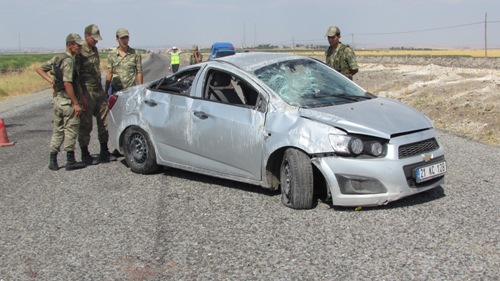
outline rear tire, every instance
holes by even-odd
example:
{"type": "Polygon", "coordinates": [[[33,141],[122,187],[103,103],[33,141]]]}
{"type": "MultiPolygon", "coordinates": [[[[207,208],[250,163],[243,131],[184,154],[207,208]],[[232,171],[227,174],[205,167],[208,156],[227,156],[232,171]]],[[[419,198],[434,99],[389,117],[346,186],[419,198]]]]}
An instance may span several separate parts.
{"type": "Polygon", "coordinates": [[[290,148],[285,151],[281,166],[280,175],[280,180],[282,199],[282,203],[286,206],[295,209],[309,209],[313,207],[314,190],[313,185],[313,171],[310,159],[307,155],[296,149],[290,148]]]}
{"type": "Polygon", "coordinates": [[[156,161],[156,156],[154,148],[150,139],[147,133],[142,129],[138,127],[131,127],[126,130],[124,137],[124,155],[127,163],[130,168],[134,173],[145,174],[153,173],[157,171],[159,167],[156,161]]]}

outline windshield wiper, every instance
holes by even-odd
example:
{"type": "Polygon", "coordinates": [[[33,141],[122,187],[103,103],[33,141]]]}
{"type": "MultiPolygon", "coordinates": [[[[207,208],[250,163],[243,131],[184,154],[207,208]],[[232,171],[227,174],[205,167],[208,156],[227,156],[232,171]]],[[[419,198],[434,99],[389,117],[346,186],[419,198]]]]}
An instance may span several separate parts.
{"type": "Polygon", "coordinates": [[[371,99],[373,97],[361,96],[356,96],[344,94],[321,94],[316,96],[317,97],[333,97],[345,99],[345,100],[356,101],[367,99],[371,99]]]}

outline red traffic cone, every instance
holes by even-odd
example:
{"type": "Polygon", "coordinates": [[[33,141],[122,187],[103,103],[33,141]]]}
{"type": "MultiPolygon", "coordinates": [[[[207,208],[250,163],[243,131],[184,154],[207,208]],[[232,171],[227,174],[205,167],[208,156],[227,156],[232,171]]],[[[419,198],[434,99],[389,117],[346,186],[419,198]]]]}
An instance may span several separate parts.
{"type": "Polygon", "coordinates": [[[0,118],[0,146],[11,146],[15,144],[15,142],[9,142],[9,141],[5,127],[5,125],[4,120],[0,118]]]}

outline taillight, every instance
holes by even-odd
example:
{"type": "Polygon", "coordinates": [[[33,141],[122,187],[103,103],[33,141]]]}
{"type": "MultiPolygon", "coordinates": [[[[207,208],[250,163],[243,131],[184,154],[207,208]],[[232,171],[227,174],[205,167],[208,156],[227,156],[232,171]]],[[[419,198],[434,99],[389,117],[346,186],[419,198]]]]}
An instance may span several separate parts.
{"type": "Polygon", "coordinates": [[[108,103],[108,108],[110,111],[116,102],[118,98],[119,97],[115,95],[111,95],[109,98],[108,103]]]}

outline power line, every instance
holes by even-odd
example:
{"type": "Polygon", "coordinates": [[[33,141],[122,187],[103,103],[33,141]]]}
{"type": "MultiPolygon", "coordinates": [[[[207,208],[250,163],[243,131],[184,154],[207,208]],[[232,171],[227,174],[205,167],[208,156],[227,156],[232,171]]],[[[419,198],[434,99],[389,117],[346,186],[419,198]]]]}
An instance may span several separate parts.
{"type": "Polygon", "coordinates": [[[354,35],[361,35],[365,36],[372,35],[385,35],[404,34],[413,33],[422,32],[439,30],[455,28],[467,26],[482,24],[484,24],[484,21],[480,22],[478,22],[466,24],[452,26],[435,28],[426,29],[407,31],[396,32],[376,33],[357,33],[354,35]]]}
{"type": "MultiPolygon", "coordinates": [[[[480,21],[482,22],[477,22],[465,24],[450,26],[424,29],[405,31],[393,32],[371,33],[352,33],[345,35],[348,36],[354,35],[357,36],[368,36],[387,35],[408,34],[413,33],[433,31],[440,30],[458,28],[475,25],[480,25],[494,23],[500,23],[500,21],[480,21]]],[[[324,40],[324,38],[319,38],[321,39],[295,39],[295,42],[315,42],[324,40]]],[[[277,43],[279,44],[284,44],[292,42],[290,41],[292,40],[288,40],[277,43]]]]}

